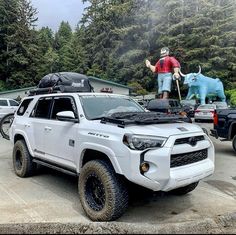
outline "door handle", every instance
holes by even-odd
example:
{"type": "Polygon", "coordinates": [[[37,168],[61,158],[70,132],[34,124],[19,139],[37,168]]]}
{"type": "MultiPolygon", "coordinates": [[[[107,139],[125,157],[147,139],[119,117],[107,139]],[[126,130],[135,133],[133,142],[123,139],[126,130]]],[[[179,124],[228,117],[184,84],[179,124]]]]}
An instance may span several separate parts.
{"type": "Polygon", "coordinates": [[[43,129],[46,131],[51,131],[52,129],[52,128],[47,126],[43,129]]]}
{"type": "Polygon", "coordinates": [[[24,126],[27,128],[31,127],[30,126],[30,124],[25,124],[24,126]]]}

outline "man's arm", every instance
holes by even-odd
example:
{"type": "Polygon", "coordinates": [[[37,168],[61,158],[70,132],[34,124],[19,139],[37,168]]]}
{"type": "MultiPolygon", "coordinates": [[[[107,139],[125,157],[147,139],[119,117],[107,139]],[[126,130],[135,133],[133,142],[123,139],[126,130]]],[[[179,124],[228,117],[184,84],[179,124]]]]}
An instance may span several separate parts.
{"type": "Polygon", "coordinates": [[[177,80],[178,79],[180,78],[179,69],[180,68],[176,67],[174,69],[174,76],[177,80]]]}
{"type": "Polygon", "coordinates": [[[146,67],[150,69],[154,74],[156,70],[155,66],[151,65],[150,61],[148,60],[146,60],[146,67]]]}
{"type": "Polygon", "coordinates": [[[174,75],[175,79],[179,79],[180,77],[179,70],[180,72],[180,65],[179,61],[177,61],[174,57],[170,57],[170,58],[174,72],[174,75]]]}

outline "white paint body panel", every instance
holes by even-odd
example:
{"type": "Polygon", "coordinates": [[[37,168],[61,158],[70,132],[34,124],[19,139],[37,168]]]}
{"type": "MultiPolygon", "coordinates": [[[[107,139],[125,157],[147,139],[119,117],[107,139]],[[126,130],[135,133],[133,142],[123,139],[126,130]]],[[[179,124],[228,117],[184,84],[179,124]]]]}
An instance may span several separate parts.
{"type": "MultiPolygon", "coordinates": [[[[79,174],[85,149],[92,149],[103,153],[109,158],[116,172],[117,173],[125,176],[128,180],[137,184],[155,191],[167,191],[187,185],[198,181],[212,174],[214,170],[215,153],[213,144],[209,138],[199,126],[189,123],[181,123],[141,125],[128,125],[124,128],[120,128],[116,124],[108,123],[104,124],[97,120],[92,121],[86,119],[80,101],[78,94],[72,93],[70,96],[74,97],[79,116],[79,122],[75,123],[56,120],[31,118],[30,114],[37,101],[40,96],[35,96],[28,108],[26,112],[23,116],[16,116],[12,125],[10,137],[13,143],[16,136],[20,135],[24,137],[30,152],[32,156],[38,158],[52,162],[75,170],[79,174]],[[124,134],[148,135],[168,138],[163,147],[144,151],[132,150],[123,143],[124,134]],[[195,152],[206,148],[208,155],[207,159],[187,165],[172,168],[170,167],[171,155],[195,152]],[[204,140],[198,141],[193,147],[189,144],[183,144],[175,145],[176,139],[188,138],[194,136],[204,136],[204,140]],[[142,159],[150,164],[150,170],[144,174],[140,174],[140,163],[142,159]]],[[[58,96],[68,95],[68,94],[54,94],[58,96]]],[[[53,94],[46,96],[55,96],[53,94]]],[[[100,96],[105,94],[96,94],[100,96]]]]}

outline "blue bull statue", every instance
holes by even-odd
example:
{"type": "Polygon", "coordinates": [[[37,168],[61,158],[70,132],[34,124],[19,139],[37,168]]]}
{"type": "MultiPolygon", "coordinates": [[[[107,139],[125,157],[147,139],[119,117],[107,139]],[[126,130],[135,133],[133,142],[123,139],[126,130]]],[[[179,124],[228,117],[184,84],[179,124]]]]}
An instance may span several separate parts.
{"type": "Polygon", "coordinates": [[[201,105],[207,103],[205,102],[207,95],[212,94],[216,96],[218,96],[221,101],[226,101],[226,97],[224,93],[224,89],[223,84],[220,80],[219,78],[214,79],[209,77],[207,77],[201,74],[201,68],[199,65],[199,72],[197,73],[190,73],[186,75],[185,75],[180,72],[181,76],[185,77],[184,78],[184,84],[187,84],[189,88],[188,93],[186,99],[190,99],[194,95],[199,95],[201,105]]]}

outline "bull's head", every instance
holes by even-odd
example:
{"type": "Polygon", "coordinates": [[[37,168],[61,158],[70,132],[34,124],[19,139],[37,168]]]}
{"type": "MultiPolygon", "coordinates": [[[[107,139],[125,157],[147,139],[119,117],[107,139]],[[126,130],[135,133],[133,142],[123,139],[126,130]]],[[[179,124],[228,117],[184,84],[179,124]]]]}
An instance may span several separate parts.
{"type": "Polygon", "coordinates": [[[199,72],[197,73],[191,73],[184,75],[186,74],[183,74],[180,70],[180,74],[183,78],[184,76],[184,84],[188,84],[190,86],[195,82],[197,81],[198,74],[199,76],[201,73],[201,66],[199,66],[199,72]]]}

